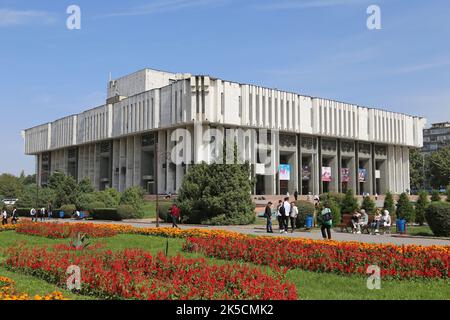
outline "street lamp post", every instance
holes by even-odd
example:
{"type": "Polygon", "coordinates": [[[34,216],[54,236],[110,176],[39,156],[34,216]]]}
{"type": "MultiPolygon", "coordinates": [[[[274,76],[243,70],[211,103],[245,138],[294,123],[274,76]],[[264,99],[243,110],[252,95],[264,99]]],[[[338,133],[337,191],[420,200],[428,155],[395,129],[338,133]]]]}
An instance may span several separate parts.
{"type": "Polygon", "coordinates": [[[159,142],[155,143],[155,154],[156,170],[155,174],[156,188],[156,227],[159,227],[159,199],[158,186],[159,182],[158,173],[159,163],[159,159],[162,158],[165,160],[167,160],[170,154],[169,152],[160,152],[159,149],[159,142]]]}

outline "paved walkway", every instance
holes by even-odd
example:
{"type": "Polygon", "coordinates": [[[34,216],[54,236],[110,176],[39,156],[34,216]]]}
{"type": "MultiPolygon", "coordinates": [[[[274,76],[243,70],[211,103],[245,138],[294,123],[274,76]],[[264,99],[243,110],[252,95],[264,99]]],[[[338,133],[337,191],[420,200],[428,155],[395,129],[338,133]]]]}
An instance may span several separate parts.
{"type": "MultiPolygon", "coordinates": [[[[450,240],[448,239],[428,238],[393,235],[378,235],[356,234],[336,232],[332,232],[332,236],[333,240],[342,241],[357,241],[367,243],[389,243],[399,245],[406,245],[411,244],[427,246],[437,245],[446,246],[450,246],[450,240]]],[[[278,236],[299,238],[312,239],[323,239],[319,230],[312,230],[311,232],[297,231],[293,233],[279,235],[275,226],[273,235],[265,232],[265,226],[258,225],[240,226],[219,226],[187,225],[179,225],[183,229],[199,228],[212,230],[214,229],[231,231],[246,234],[270,236],[278,236]]],[[[155,221],[152,219],[144,219],[140,220],[127,220],[119,222],[107,221],[91,221],[94,223],[110,223],[131,225],[135,227],[155,227],[155,221]]],[[[160,223],[160,227],[171,227],[171,224],[164,223],[160,223]]],[[[72,220],[71,220],[71,222],[77,222],[72,220]]]]}

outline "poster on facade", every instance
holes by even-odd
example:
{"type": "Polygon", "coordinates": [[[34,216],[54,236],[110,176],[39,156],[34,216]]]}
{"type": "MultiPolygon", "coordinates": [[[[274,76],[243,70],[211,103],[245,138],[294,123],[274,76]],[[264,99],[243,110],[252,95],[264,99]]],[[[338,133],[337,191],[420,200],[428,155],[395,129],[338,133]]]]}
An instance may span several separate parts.
{"type": "Polygon", "coordinates": [[[260,163],[256,163],[255,168],[255,174],[260,175],[264,175],[265,173],[265,165],[260,163]]]}
{"type": "Polygon", "coordinates": [[[349,182],[350,180],[350,172],[349,168],[341,168],[341,181],[344,182],[349,182]]]}
{"type": "Polygon", "coordinates": [[[303,166],[302,167],[302,180],[310,180],[311,175],[311,171],[309,166],[305,165],[303,166]]]}
{"type": "Polygon", "coordinates": [[[359,169],[359,175],[358,173],[359,182],[364,182],[366,181],[367,171],[366,169],[359,169]]]}
{"type": "Polygon", "coordinates": [[[322,181],[325,182],[330,182],[331,180],[331,167],[322,167],[322,181]]]}
{"type": "Polygon", "coordinates": [[[381,178],[381,174],[380,170],[376,170],[375,173],[375,177],[376,179],[380,179],[381,178]]]}
{"type": "Polygon", "coordinates": [[[279,167],[279,179],[282,181],[290,180],[290,174],[291,170],[290,165],[286,164],[280,164],[279,167]]]}

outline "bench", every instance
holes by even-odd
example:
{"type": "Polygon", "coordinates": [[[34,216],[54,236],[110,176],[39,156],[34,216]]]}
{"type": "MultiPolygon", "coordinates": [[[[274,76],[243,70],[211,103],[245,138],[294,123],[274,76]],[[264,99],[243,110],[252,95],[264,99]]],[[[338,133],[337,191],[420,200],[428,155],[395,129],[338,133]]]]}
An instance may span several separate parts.
{"type": "Polygon", "coordinates": [[[336,227],[340,228],[340,231],[343,232],[345,228],[346,233],[347,232],[349,232],[348,229],[352,230],[353,226],[352,221],[351,222],[352,215],[348,214],[344,214],[343,216],[342,214],[342,219],[341,223],[336,225],[336,227]]]}

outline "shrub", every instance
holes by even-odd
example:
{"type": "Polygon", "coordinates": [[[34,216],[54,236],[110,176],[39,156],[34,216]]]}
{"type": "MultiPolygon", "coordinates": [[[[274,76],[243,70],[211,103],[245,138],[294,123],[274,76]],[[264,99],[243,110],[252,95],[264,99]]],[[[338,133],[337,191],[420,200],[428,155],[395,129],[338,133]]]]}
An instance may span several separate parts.
{"type": "Polygon", "coordinates": [[[95,208],[90,212],[93,219],[96,220],[105,220],[120,221],[121,219],[117,211],[117,209],[113,208],[95,208]]]}
{"type": "Polygon", "coordinates": [[[76,210],[77,209],[75,205],[71,204],[67,205],[65,205],[61,206],[60,211],[62,211],[67,215],[68,215],[72,216],[76,210]]]}
{"type": "MultiPolygon", "coordinates": [[[[89,207],[95,202],[97,202],[97,200],[94,194],[95,193],[82,193],[77,195],[75,206],[80,210],[88,210],[92,208],[93,207],[89,207]]],[[[103,206],[99,206],[99,208],[104,207],[106,206],[104,204],[103,206]]]]}
{"type": "Polygon", "coordinates": [[[414,210],[409,198],[409,197],[406,193],[402,193],[399,198],[397,205],[397,209],[396,212],[397,218],[401,219],[405,219],[408,223],[414,221],[414,210]]]}
{"type": "Polygon", "coordinates": [[[416,203],[415,210],[415,222],[422,226],[424,224],[425,218],[425,211],[429,204],[428,197],[428,193],[425,191],[420,191],[419,193],[419,197],[416,203]]]}
{"type": "Polygon", "coordinates": [[[191,166],[184,178],[177,200],[177,204],[181,211],[182,216],[184,216],[183,221],[189,223],[197,223],[196,219],[201,218],[201,223],[212,224],[216,224],[220,223],[224,225],[243,224],[249,224],[254,222],[256,217],[254,210],[255,206],[251,198],[251,192],[253,188],[253,181],[249,178],[251,175],[251,170],[249,164],[210,164],[203,163],[191,166]]]}
{"type": "Polygon", "coordinates": [[[441,197],[439,192],[440,191],[436,190],[432,192],[431,197],[431,202],[439,202],[441,201],[441,197]]]}
{"type": "Polygon", "coordinates": [[[361,205],[361,209],[364,209],[368,215],[369,214],[374,213],[376,205],[374,201],[368,196],[367,196],[363,198],[363,201],[361,205]]]}
{"type": "MultiPolygon", "coordinates": [[[[169,213],[169,211],[172,205],[172,202],[166,201],[160,201],[158,204],[158,215],[161,220],[165,222],[169,222],[171,221],[171,217],[169,213]]],[[[200,222],[199,220],[198,224],[200,222]]]]}
{"type": "Polygon", "coordinates": [[[296,223],[297,226],[301,227],[306,225],[306,217],[309,215],[313,216],[315,209],[315,208],[313,204],[307,201],[303,201],[299,200],[296,204],[298,208],[298,214],[297,218],[296,223]]]}
{"type": "Polygon", "coordinates": [[[97,208],[105,208],[109,207],[105,205],[105,203],[99,201],[95,201],[91,203],[84,208],[86,210],[91,211],[97,208]]]}
{"type": "Polygon", "coordinates": [[[341,206],[341,212],[344,214],[349,214],[354,212],[359,207],[357,198],[353,195],[353,190],[349,189],[346,193],[343,199],[341,206]]]}
{"type": "Polygon", "coordinates": [[[332,200],[329,200],[323,203],[322,203],[319,209],[321,212],[324,208],[326,204],[327,205],[328,204],[331,211],[332,217],[332,222],[333,224],[337,224],[341,222],[341,211],[340,207],[336,202],[332,200]]]}
{"type": "Polygon", "coordinates": [[[446,189],[447,202],[450,202],[450,184],[446,189]]]}
{"type": "Polygon", "coordinates": [[[393,217],[395,213],[395,206],[393,196],[391,192],[387,192],[385,196],[383,207],[384,210],[388,210],[391,216],[393,217]]]}
{"type": "Polygon", "coordinates": [[[144,205],[144,191],[142,188],[138,187],[130,187],[124,191],[120,199],[120,205],[129,205],[133,207],[136,212],[137,212],[141,211],[144,205]]]}
{"type": "Polygon", "coordinates": [[[325,202],[330,200],[337,204],[337,205],[342,206],[343,203],[346,196],[346,194],[332,192],[328,193],[325,193],[319,196],[321,202],[325,202]]]}
{"type": "Polygon", "coordinates": [[[134,207],[130,205],[120,205],[117,209],[117,213],[119,217],[123,220],[124,219],[131,219],[135,217],[135,212],[136,212],[134,207]]]}
{"type": "Polygon", "coordinates": [[[435,236],[450,237],[450,203],[444,202],[436,202],[429,205],[425,212],[426,220],[428,224],[433,232],[435,236]]]}

